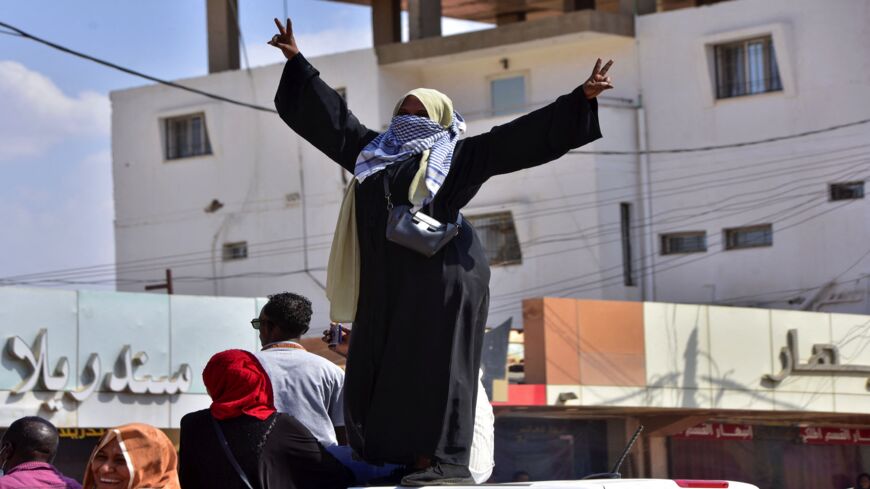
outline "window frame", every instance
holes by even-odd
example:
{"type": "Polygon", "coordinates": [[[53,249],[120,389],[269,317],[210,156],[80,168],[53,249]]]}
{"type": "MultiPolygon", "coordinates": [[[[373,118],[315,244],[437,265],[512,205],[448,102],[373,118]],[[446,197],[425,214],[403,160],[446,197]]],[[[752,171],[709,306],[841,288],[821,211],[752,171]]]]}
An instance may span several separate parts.
{"type": "Polygon", "coordinates": [[[222,250],[222,261],[227,262],[237,261],[246,259],[249,257],[248,250],[248,241],[236,241],[234,242],[227,242],[223,243],[222,250]],[[235,256],[231,251],[236,249],[240,249],[243,245],[244,249],[244,256],[235,256]]]}
{"type": "Polygon", "coordinates": [[[695,231],[682,231],[663,233],[660,234],[660,254],[664,256],[667,255],[674,255],[700,253],[705,253],[708,251],[707,238],[707,232],[704,230],[699,230],[695,231]],[[688,238],[690,237],[699,237],[703,238],[703,248],[682,251],[674,251],[668,243],[668,239],[673,238],[688,238]]]}
{"type": "Polygon", "coordinates": [[[161,117],[161,123],[163,146],[163,156],[165,162],[201,157],[206,156],[210,156],[214,154],[213,148],[209,134],[206,111],[201,111],[161,117]],[[185,122],[187,125],[186,130],[190,132],[187,143],[193,146],[193,131],[189,131],[192,121],[198,117],[201,121],[201,152],[193,152],[190,154],[183,154],[175,144],[176,136],[174,123],[185,122]],[[170,151],[175,148],[174,152],[170,151]]]}
{"type": "Polygon", "coordinates": [[[828,190],[828,198],[830,202],[854,200],[860,200],[865,198],[865,181],[860,179],[859,181],[837,182],[829,183],[828,190]],[[860,184],[860,195],[856,197],[851,197],[835,196],[835,190],[837,187],[852,186],[856,186],[860,184]]]}
{"type": "Polygon", "coordinates": [[[501,73],[487,77],[488,87],[488,106],[485,112],[491,117],[503,117],[522,113],[526,111],[530,105],[529,99],[530,89],[530,74],[528,70],[523,70],[519,71],[513,71],[501,73]],[[497,113],[494,105],[493,90],[493,84],[500,80],[512,79],[515,78],[523,78],[523,103],[514,109],[510,109],[506,112],[497,113]]]}
{"type": "Polygon", "coordinates": [[[784,91],[783,83],[774,40],[771,34],[737,40],[717,43],[713,45],[713,57],[715,92],[715,100],[722,100],[780,92],[784,91]],[[724,83],[737,84],[743,88],[742,93],[728,95],[730,85],[723,86],[723,81],[719,76],[724,76],[721,71],[723,64],[721,52],[725,49],[739,47],[742,53],[743,63],[743,80],[737,82],[728,80],[724,83]],[[751,73],[750,44],[763,42],[763,71],[766,76],[762,79],[764,83],[764,89],[756,92],[751,91],[752,80],[751,73]]]}
{"type": "MultiPolygon", "coordinates": [[[[490,267],[502,267],[507,266],[522,265],[523,261],[523,257],[522,246],[514,217],[512,211],[508,210],[504,211],[499,211],[489,212],[473,215],[463,215],[464,219],[468,221],[474,228],[488,259],[490,267]],[[484,219],[492,219],[504,216],[506,224],[509,224],[513,231],[513,237],[516,242],[516,257],[509,257],[501,261],[494,261],[497,256],[490,256],[490,250],[484,240],[486,236],[483,229],[487,226],[481,225],[480,221],[484,219]]],[[[503,246],[514,246],[510,243],[507,243],[503,246]]]]}
{"type": "Polygon", "coordinates": [[[771,22],[755,25],[751,27],[726,30],[703,36],[698,39],[695,51],[697,62],[693,63],[695,74],[699,80],[707,80],[700,87],[703,107],[711,109],[729,104],[740,103],[746,103],[746,97],[734,97],[723,99],[716,99],[716,88],[717,88],[714,46],[720,44],[758,37],[771,36],[776,54],[776,62],[779,69],[779,77],[782,84],[782,92],[771,92],[747,99],[754,102],[770,97],[783,97],[790,98],[798,95],[795,79],[794,59],[796,55],[794,40],[795,36],[793,24],[786,22],[771,22]]]}
{"type": "Polygon", "coordinates": [[[772,223],[767,223],[765,224],[759,224],[723,229],[723,249],[726,251],[760,248],[773,246],[773,228],[772,223]],[[753,231],[763,229],[769,230],[769,242],[759,244],[741,245],[739,246],[733,243],[732,237],[733,233],[753,231]]]}

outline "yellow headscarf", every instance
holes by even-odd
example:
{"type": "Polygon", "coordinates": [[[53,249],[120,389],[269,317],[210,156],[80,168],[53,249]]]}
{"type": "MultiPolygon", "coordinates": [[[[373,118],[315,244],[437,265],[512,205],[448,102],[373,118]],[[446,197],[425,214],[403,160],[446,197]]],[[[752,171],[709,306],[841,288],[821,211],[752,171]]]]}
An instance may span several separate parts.
{"type": "MultiPolygon", "coordinates": [[[[354,178],[349,184],[345,192],[334,234],[327,270],[326,295],[330,302],[330,317],[332,321],[348,323],[355,320],[359,293],[360,257],[355,214],[355,191],[358,181],[354,178]]],[[[426,109],[429,119],[445,128],[449,128],[453,122],[453,104],[449,97],[434,89],[418,88],[410,91],[400,98],[391,115],[396,116],[407,96],[415,96],[426,109]]],[[[428,163],[429,151],[425,150],[421,156],[419,167],[409,187],[408,194],[409,201],[415,206],[420,206],[428,195],[428,190],[425,184],[428,163]]]]}

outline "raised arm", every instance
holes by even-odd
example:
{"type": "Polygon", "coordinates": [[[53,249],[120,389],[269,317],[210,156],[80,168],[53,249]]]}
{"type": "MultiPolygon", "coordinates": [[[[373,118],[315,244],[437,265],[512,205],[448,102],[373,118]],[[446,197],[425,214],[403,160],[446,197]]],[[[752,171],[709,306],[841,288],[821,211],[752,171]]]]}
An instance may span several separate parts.
{"type": "Polygon", "coordinates": [[[599,126],[596,97],[603,91],[612,88],[611,79],[605,75],[612,62],[602,67],[599,59],[590,78],[570,93],[562,96],[552,103],[503,125],[497,126],[486,133],[466,139],[457,153],[460,170],[456,176],[467,186],[480,185],[490,177],[540,165],[559,158],[572,149],[577,148],[602,137],[599,126]]]}
{"type": "Polygon", "coordinates": [[[378,134],[369,130],[350,112],[344,99],[321,79],[317,70],[305,59],[296,46],[292,31],[292,25],[288,18],[286,28],[276,20],[280,32],[268,43],[281,49],[287,59],[275,98],[275,106],[281,118],[297,133],[333,160],[349,171],[353,172],[357,156],[363,147],[378,134]]]}

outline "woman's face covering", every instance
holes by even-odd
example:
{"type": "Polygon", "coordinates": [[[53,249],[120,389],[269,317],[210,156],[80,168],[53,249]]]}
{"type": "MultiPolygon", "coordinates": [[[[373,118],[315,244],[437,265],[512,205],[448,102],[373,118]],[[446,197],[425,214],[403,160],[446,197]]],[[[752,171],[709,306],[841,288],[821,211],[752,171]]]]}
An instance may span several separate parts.
{"type": "Polygon", "coordinates": [[[95,484],[95,489],[124,489],[128,487],[130,479],[130,474],[123,454],[116,438],[103,447],[95,454],[90,468],[95,484]]]}
{"type": "Polygon", "coordinates": [[[410,95],[405,98],[396,115],[412,115],[426,118],[430,117],[425,107],[419,99],[412,95],[410,95]]]}

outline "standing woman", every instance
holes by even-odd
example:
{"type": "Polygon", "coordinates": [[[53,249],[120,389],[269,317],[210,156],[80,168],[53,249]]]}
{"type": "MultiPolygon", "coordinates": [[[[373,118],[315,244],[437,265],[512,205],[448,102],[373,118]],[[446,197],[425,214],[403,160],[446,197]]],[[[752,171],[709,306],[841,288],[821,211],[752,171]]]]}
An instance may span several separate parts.
{"type": "Polygon", "coordinates": [[[318,71],[298,52],[289,18],[285,27],[276,19],[279,32],[269,43],[281,49],[287,60],[274,102],[282,119],[296,132],[356,177],[349,185],[336,228],[328,270],[327,289],[333,321],[354,323],[345,380],[345,418],[350,444],[368,462],[406,464],[418,470],[403,478],[403,486],[472,482],[468,469],[481,347],[488,312],[490,271],[487,256],[471,225],[458,214],[490,177],[540,165],[600,137],[595,96],[613,86],[606,74],[612,62],[602,67],[599,59],[588,81],[549,105],[481,135],[460,140],[466,126],[446,96],[432,89],[415,89],[399,100],[389,128],[382,134],[366,129],[349,110],[342,97],[321,80],[318,71]],[[430,257],[387,238],[388,224],[393,233],[404,206],[419,209],[438,221],[458,227],[458,233],[430,257]]]}

